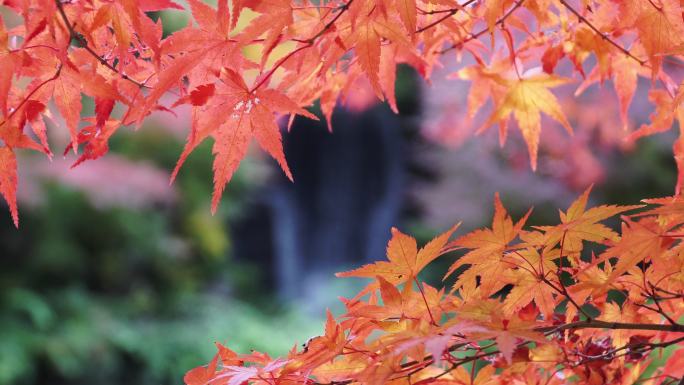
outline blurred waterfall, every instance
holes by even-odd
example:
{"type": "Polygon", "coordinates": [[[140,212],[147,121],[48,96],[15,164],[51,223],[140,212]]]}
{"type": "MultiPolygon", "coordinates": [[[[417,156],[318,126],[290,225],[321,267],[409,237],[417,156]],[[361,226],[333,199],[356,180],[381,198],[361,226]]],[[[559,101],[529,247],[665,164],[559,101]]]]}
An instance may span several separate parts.
{"type": "Polygon", "coordinates": [[[282,298],[309,301],[315,293],[320,282],[328,282],[336,271],[383,258],[391,226],[396,225],[405,191],[405,154],[399,119],[383,105],[361,112],[350,112],[339,108],[333,115],[333,134],[329,133],[324,123],[298,118],[290,133],[284,136],[285,153],[295,179],[295,184],[283,179],[272,189],[267,198],[272,210],[271,214],[275,287],[282,298]]]}

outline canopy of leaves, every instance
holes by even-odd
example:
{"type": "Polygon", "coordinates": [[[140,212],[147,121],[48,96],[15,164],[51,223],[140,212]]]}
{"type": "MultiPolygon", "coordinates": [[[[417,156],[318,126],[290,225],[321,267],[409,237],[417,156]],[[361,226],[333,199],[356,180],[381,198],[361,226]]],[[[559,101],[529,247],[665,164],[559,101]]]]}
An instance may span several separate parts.
{"type": "MultiPolygon", "coordinates": [[[[2,148],[0,189],[18,226],[16,195],[17,166],[14,153],[20,149],[39,151],[51,158],[46,121],[64,125],[70,133],[69,151],[80,152],[73,165],[103,156],[108,150],[108,140],[123,126],[138,125],[153,112],[170,113],[186,104],[191,111],[191,128],[173,176],[177,174],[185,159],[203,141],[211,137],[215,156],[213,210],[217,209],[223,190],[244,157],[252,139],[278,162],[290,179],[277,122],[281,115],[315,117],[304,109],[318,101],[328,123],[336,104],[354,97],[354,91],[365,87],[396,110],[394,88],[396,65],[405,62],[426,79],[454,53],[460,62],[475,64],[458,72],[459,77],[472,82],[467,108],[472,117],[490,100],[492,111],[481,130],[498,123],[502,145],[506,138],[511,115],[527,144],[532,168],[536,168],[539,139],[544,115],[561,124],[572,135],[572,126],[553,92],[556,87],[570,85],[574,79],[554,73],[560,62],[567,57],[577,77],[587,77],[577,88],[578,93],[594,83],[613,79],[624,123],[639,77],[651,79],[652,97],[657,106],[652,122],[635,131],[631,139],[667,130],[678,120],[682,93],[676,71],[663,64],[680,63],[684,42],[684,23],[679,0],[617,1],[575,0],[470,0],[460,3],[453,0],[358,0],[313,2],[309,0],[219,0],[215,7],[193,0],[186,7],[170,0],[97,0],[86,2],[67,2],[60,0],[6,0],[0,27],[0,144],[2,148]],[[193,17],[188,26],[164,37],[162,19],[151,17],[155,12],[187,9],[193,17]],[[83,95],[95,99],[94,116],[81,118],[83,95]],[[244,53],[257,49],[258,57],[244,53]]],[[[683,146],[680,139],[674,147],[679,165],[683,146]]]]}

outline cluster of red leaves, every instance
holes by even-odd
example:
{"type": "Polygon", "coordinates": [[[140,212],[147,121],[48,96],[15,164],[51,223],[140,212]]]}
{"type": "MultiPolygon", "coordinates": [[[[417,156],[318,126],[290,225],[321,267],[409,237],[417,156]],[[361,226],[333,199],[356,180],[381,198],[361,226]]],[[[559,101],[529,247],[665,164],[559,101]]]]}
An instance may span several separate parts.
{"type": "MultiPolygon", "coordinates": [[[[328,123],[336,104],[364,86],[396,110],[394,90],[396,63],[407,63],[427,80],[446,55],[469,56],[477,65],[462,69],[457,75],[472,82],[467,108],[472,116],[490,99],[494,109],[482,129],[498,123],[503,144],[511,114],[528,145],[532,167],[536,166],[542,112],[572,132],[572,127],[551,89],[570,81],[553,73],[558,63],[566,59],[574,65],[574,75],[585,78],[578,91],[591,84],[613,78],[624,120],[640,76],[651,80],[651,97],[657,106],[652,123],[637,130],[631,139],[669,129],[679,117],[684,91],[664,69],[666,63],[680,64],[684,46],[684,24],[680,0],[469,0],[462,3],[452,0],[338,0],[315,2],[308,0],[219,0],[215,9],[199,0],[187,1],[193,19],[188,26],[163,38],[161,19],[153,17],[157,11],[185,8],[170,0],[4,0],[0,31],[0,191],[9,204],[14,221],[18,225],[16,202],[16,149],[33,149],[51,156],[45,122],[53,117],[52,104],[61,115],[71,135],[71,150],[81,153],[73,166],[107,153],[109,138],[123,125],[139,125],[152,111],[170,111],[186,103],[192,111],[191,130],[173,176],[189,154],[206,138],[213,138],[215,153],[213,211],[217,208],[223,190],[240,163],[252,138],[279,163],[291,179],[282,148],[277,118],[282,115],[315,117],[304,109],[318,101],[328,123]],[[80,118],[83,94],[95,100],[94,116],[80,118]],[[12,27],[4,25],[13,12],[24,22],[12,27]],[[176,96],[175,104],[163,106],[160,98],[171,93],[176,96]],[[244,54],[247,48],[261,52],[257,59],[244,54]]],[[[684,139],[675,144],[677,162],[682,166],[684,139]]]]}
{"type": "Polygon", "coordinates": [[[344,277],[364,277],[374,280],[354,299],[343,299],[347,312],[335,321],[329,313],[324,335],[309,340],[302,348],[295,346],[285,358],[274,359],[259,352],[241,356],[222,346],[210,365],[191,370],[185,377],[186,385],[297,384],[455,384],[634,384],[663,384],[677,382],[684,373],[684,324],[676,322],[684,316],[684,243],[680,242],[684,216],[684,201],[680,198],[651,199],[647,210],[622,217],[621,235],[601,223],[621,213],[633,212],[643,206],[602,206],[587,208],[589,189],[564,212],[560,211],[560,225],[525,228],[526,216],[514,222],[496,196],[492,227],[476,230],[449,242],[458,225],[418,249],[415,239],[394,229],[387,248],[387,259],[338,275],[344,277]],[[444,278],[460,271],[452,288],[435,288],[419,280],[419,273],[431,262],[458,248],[466,253],[452,265],[444,278]],[[679,347],[650,378],[641,378],[652,359],[667,346],[679,347]]]}

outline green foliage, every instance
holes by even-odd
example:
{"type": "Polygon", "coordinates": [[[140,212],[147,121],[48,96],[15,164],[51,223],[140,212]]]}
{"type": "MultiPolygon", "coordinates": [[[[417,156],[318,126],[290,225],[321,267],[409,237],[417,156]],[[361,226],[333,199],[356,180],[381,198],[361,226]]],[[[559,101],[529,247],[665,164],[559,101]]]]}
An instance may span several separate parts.
{"type": "MultiPolygon", "coordinates": [[[[228,194],[230,199],[214,217],[210,215],[205,197],[210,194],[211,156],[208,149],[188,157],[188,166],[194,171],[181,173],[174,187],[179,201],[172,207],[153,207],[134,209],[120,207],[96,208],[83,191],[55,182],[45,182],[42,203],[25,212],[22,231],[13,230],[8,217],[1,217],[0,309],[0,385],[51,383],[56,384],[180,384],[187,368],[211,357],[215,340],[248,349],[253,346],[282,355],[296,339],[302,342],[320,330],[300,326],[312,324],[303,316],[297,316],[290,309],[273,307],[267,293],[258,290],[259,271],[253,264],[232,260],[228,223],[241,209],[244,198],[251,189],[241,174],[250,172],[250,166],[241,170],[228,194]],[[235,298],[246,291],[261,302],[250,305],[235,298]]],[[[147,127],[132,140],[127,132],[113,140],[111,151],[132,161],[143,161],[168,170],[173,164],[182,144],[154,127],[147,127]]]]}
{"type": "Polygon", "coordinates": [[[130,298],[95,296],[81,288],[74,287],[42,295],[25,289],[16,289],[5,292],[2,299],[3,315],[0,319],[0,384],[31,384],[50,379],[54,383],[84,384],[89,383],[110,384],[179,383],[186,368],[211,357],[213,350],[212,341],[228,342],[245,350],[251,347],[268,350],[278,354],[286,353],[294,339],[305,343],[306,338],[319,330],[301,328],[308,320],[291,312],[265,313],[238,301],[229,300],[224,296],[208,294],[187,296],[178,300],[173,313],[161,316],[155,312],[143,310],[150,299],[139,293],[133,294],[130,298]]]}

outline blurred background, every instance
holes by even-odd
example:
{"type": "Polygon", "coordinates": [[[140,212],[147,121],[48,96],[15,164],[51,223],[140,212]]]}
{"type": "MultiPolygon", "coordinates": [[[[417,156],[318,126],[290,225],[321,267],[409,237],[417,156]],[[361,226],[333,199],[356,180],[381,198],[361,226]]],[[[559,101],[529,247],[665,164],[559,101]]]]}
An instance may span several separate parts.
{"type": "MultiPolygon", "coordinates": [[[[172,187],[167,181],[182,148],[189,122],[186,110],[173,115],[155,115],[138,131],[122,129],[112,140],[110,154],[69,171],[73,155],[50,162],[25,154],[20,161],[21,230],[15,230],[5,207],[0,214],[0,384],[181,384],[184,371],[208,361],[215,352],[213,342],[219,341],[244,354],[253,348],[276,356],[320,333],[326,307],[340,315],[338,296],[350,296],[364,283],[360,280],[334,278],[334,273],[382,258],[392,225],[424,242],[460,220],[464,223],[460,234],[491,223],[493,195],[496,191],[516,218],[535,205],[531,224],[557,222],[559,208],[564,208],[586,187],[595,183],[593,202],[636,203],[638,199],[673,194],[676,172],[671,150],[672,137],[664,134],[626,146],[615,95],[608,85],[591,89],[576,100],[573,85],[559,91],[559,98],[576,132],[572,137],[545,120],[538,172],[530,171],[527,151],[518,132],[512,129],[507,145],[500,149],[495,128],[474,138],[475,123],[464,116],[468,84],[457,80],[443,81],[457,66],[449,65],[433,75],[434,84],[428,88],[409,68],[400,67],[397,86],[400,114],[395,115],[384,105],[373,105],[365,85],[334,114],[332,134],[321,124],[299,119],[285,139],[285,152],[297,183],[289,183],[271,160],[254,150],[226,189],[218,214],[211,216],[209,207],[212,179],[210,142],[192,154],[172,187]]],[[[647,84],[641,86],[632,107],[630,130],[648,120],[647,84]]],[[[423,277],[434,285],[452,258],[442,258],[423,277]]],[[[170,31],[187,23],[186,14],[174,13],[163,16],[170,31]]],[[[65,134],[50,139],[60,147],[65,134]]],[[[92,101],[84,99],[86,109],[92,111],[92,101]]]]}

